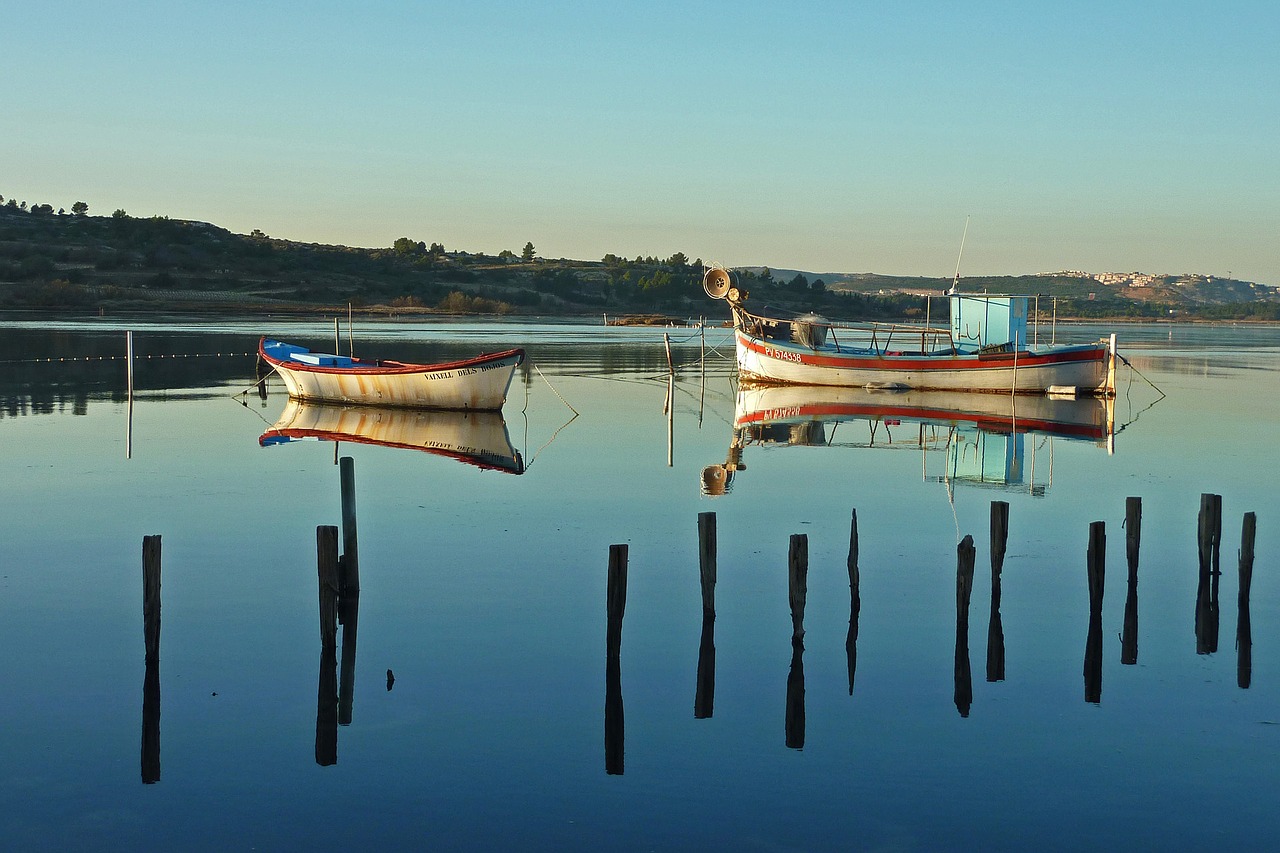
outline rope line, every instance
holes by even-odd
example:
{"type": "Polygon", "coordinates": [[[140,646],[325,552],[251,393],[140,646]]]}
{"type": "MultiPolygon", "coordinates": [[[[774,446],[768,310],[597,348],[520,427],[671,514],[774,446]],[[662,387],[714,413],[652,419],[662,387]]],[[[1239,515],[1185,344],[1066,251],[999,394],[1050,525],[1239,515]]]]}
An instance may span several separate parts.
{"type": "MultiPolygon", "coordinates": [[[[103,361],[126,360],[128,355],[107,355],[99,356],[68,357],[0,360],[0,364],[24,364],[103,361]]],[[[134,354],[134,360],[155,359],[240,357],[255,356],[255,352],[246,353],[234,352],[179,354],[150,354],[146,355],[134,354]]]]}
{"type": "Polygon", "coordinates": [[[576,409],[563,398],[542,372],[538,366],[531,362],[535,370],[562,403],[572,411],[576,417],[579,414],[576,409]]]}

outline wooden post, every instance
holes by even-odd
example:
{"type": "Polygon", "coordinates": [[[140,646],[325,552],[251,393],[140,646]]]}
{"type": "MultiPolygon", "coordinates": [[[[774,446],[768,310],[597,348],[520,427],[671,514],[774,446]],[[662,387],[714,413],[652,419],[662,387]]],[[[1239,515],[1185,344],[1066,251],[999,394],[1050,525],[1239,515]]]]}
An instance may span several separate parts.
{"type": "Polygon", "coordinates": [[[161,772],[160,755],[160,687],[159,662],[161,615],[161,535],[150,535],[143,538],[142,554],[143,572],[144,660],[144,686],[140,766],[142,783],[149,784],[159,781],[161,772]]]}
{"type": "Polygon", "coordinates": [[[966,535],[957,547],[956,602],[956,630],[954,676],[954,702],[961,716],[968,718],[972,703],[972,681],[968,642],[968,629],[970,602],[975,563],[976,551],[971,535],[966,535]]]}
{"type": "Polygon", "coordinates": [[[717,576],[717,545],[716,514],[712,512],[703,512],[698,514],[699,552],[700,576],[702,607],[704,615],[709,614],[713,619],[715,612],[715,588],[717,576]]]}
{"type": "Polygon", "coordinates": [[[1126,550],[1128,574],[1127,589],[1123,627],[1121,638],[1121,664],[1126,665],[1135,665],[1138,659],[1138,573],[1141,532],[1141,512],[1142,498],[1129,496],[1126,500],[1126,550]]]}
{"type": "Polygon", "coordinates": [[[607,775],[622,775],[624,771],[624,711],[620,675],[620,651],[622,624],[625,611],[627,576],[628,548],[627,544],[610,545],[606,595],[607,626],[606,639],[607,652],[606,661],[605,734],[605,766],[607,775]]]}
{"type": "Polygon", "coordinates": [[[354,461],[352,457],[345,456],[340,459],[340,479],[343,558],[341,565],[342,571],[339,581],[340,594],[344,597],[358,595],[360,590],[360,581],[359,574],[354,461]]]}
{"type": "Polygon", "coordinates": [[[849,695],[853,695],[857,660],[857,645],[860,610],[860,571],[858,563],[859,553],[859,543],[856,508],[851,511],[850,547],[847,560],[850,588],[850,613],[849,626],[846,638],[846,651],[849,695]]]}
{"type": "Polygon", "coordinates": [[[607,580],[607,648],[610,655],[620,653],[622,623],[625,611],[627,582],[628,558],[628,546],[624,544],[610,545],[607,580]]]}
{"type": "Polygon", "coordinates": [[[1238,562],[1239,576],[1237,639],[1237,674],[1238,686],[1243,689],[1249,688],[1251,683],[1251,631],[1250,600],[1256,528],[1256,515],[1251,511],[1244,515],[1242,527],[1242,539],[1238,562]]]}
{"type": "Polygon", "coordinates": [[[1105,575],[1105,522],[1099,521],[1090,524],[1087,557],[1087,572],[1090,613],[1083,670],[1086,702],[1097,704],[1101,702],[1102,676],[1102,610],[1105,575]]]}
{"type": "Polygon", "coordinates": [[[789,599],[793,628],[793,639],[802,640],[804,633],[803,623],[807,592],[808,548],[807,534],[792,534],[790,540],[788,565],[789,599]]]}
{"type": "Polygon", "coordinates": [[[1198,524],[1198,557],[1199,566],[1196,607],[1196,649],[1198,654],[1211,654],[1218,650],[1218,579],[1220,571],[1221,496],[1210,493],[1202,493],[1198,524]]]}
{"type": "Polygon", "coordinates": [[[161,618],[161,535],[151,535],[143,537],[143,602],[145,663],[158,663],[159,659],[161,618]]]}
{"type": "Polygon", "coordinates": [[[987,645],[986,681],[991,682],[1003,681],[1005,677],[1005,650],[1001,615],[1000,611],[1002,591],[1002,570],[1007,547],[1009,504],[1004,501],[991,501],[991,598],[987,645]]]}
{"type": "Polygon", "coordinates": [[[336,647],[337,611],[339,589],[338,568],[338,528],[334,526],[318,526],[316,530],[319,601],[319,619],[322,648],[333,651],[336,647]]]}

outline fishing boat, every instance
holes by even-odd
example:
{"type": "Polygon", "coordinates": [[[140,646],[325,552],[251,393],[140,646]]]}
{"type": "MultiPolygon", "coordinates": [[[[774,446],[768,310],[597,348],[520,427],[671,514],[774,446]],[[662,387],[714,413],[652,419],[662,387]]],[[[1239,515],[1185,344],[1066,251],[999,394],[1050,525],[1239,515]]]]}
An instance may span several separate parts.
{"type": "Polygon", "coordinates": [[[1026,490],[1033,495],[1043,495],[1046,484],[1035,480],[1033,448],[1030,485],[1026,484],[1024,448],[1028,437],[1090,442],[1113,453],[1116,428],[1114,417],[1115,402],[1112,398],[974,394],[959,392],[866,389],[825,386],[770,386],[743,384],[736,397],[732,439],[725,463],[705,467],[700,477],[703,494],[718,495],[730,491],[736,473],[746,469],[742,456],[745,447],[833,447],[944,452],[947,460],[941,478],[949,484],[964,483],[1026,490]]]}
{"type": "Polygon", "coordinates": [[[758,313],[747,308],[747,294],[734,285],[730,271],[717,265],[704,271],[703,288],[710,297],[727,301],[732,311],[739,378],[757,383],[1043,394],[1115,396],[1115,337],[1082,345],[1028,342],[1028,297],[949,293],[950,323],[948,327],[930,326],[927,315],[923,325],[888,323],[836,323],[813,314],[788,316],[762,310],[758,313]]]}
{"type": "Polygon", "coordinates": [[[276,422],[259,437],[259,445],[266,447],[308,440],[352,443],[419,451],[452,459],[482,469],[521,475],[526,468],[522,456],[512,445],[502,413],[493,411],[419,410],[361,406],[342,406],[320,403],[309,403],[290,398],[276,422]]]}
{"type": "Polygon", "coordinates": [[[291,397],[301,400],[315,400],[353,404],[417,408],[495,411],[502,409],[516,367],[522,363],[525,353],[521,348],[486,354],[469,359],[435,364],[417,364],[313,352],[307,348],[263,337],[259,346],[259,355],[280,375],[291,397]]]}

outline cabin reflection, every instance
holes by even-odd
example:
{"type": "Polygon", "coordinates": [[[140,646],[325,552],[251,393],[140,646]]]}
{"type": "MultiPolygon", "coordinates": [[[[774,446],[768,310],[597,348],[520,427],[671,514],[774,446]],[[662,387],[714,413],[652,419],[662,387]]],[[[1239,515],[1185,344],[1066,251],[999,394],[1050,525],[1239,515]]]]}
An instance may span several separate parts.
{"type": "Polygon", "coordinates": [[[276,423],[259,437],[259,444],[264,447],[306,440],[347,442],[420,451],[446,457],[486,470],[494,470],[519,475],[526,469],[523,457],[511,442],[505,421],[500,412],[485,412],[343,406],[298,401],[290,398],[276,423]]]}
{"type": "Polygon", "coordinates": [[[703,495],[716,496],[731,493],[736,473],[745,470],[744,449],[753,445],[764,447],[803,446],[920,451],[923,480],[1000,488],[1043,497],[1053,477],[1053,442],[1058,439],[1086,441],[1114,452],[1114,401],[1106,399],[948,392],[898,391],[806,386],[763,387],[744,384],[737,394],[732,441],[725,463],[705,467],[700,475],[703,495]],[[940,470],[936,460],[938,453],[945,457],[940,470]]]}

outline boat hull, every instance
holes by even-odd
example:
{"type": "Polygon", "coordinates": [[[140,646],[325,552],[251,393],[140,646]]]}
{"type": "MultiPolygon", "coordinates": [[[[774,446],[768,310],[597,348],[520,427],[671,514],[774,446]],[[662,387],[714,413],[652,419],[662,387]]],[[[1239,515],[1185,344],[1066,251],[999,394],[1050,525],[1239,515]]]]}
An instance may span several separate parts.
{"type": "Polygon", "coordinates": [[[1085,394],[1107,394],[1110,351],[1106,343],[983,354],[919,354],[840,349],[832,344],[816,349],[789,341],[754,336],[739,328],[735,330],[738,367],[743,379],[762,383],[858,387],[899,386],[921,390],[1045,393],[1052,387],[1072,387],[1085,394]]]}
{"type": "Polygon", "coordinates": [[[460,361],[433,365],[419,365],[385,361],[363,362],[357,359],[350,366],[331,366],[304,364],[275,357],[267,351],[267,341],[260,344],[260,354],[279,374],[290,396],[298,400],[395,407],[491,411],[500,410],[505,402],[514,372],[524,359],[524,351],[516,349],[460,361]]]}

